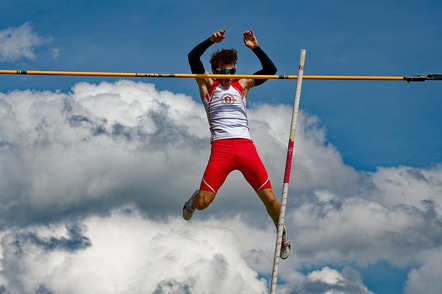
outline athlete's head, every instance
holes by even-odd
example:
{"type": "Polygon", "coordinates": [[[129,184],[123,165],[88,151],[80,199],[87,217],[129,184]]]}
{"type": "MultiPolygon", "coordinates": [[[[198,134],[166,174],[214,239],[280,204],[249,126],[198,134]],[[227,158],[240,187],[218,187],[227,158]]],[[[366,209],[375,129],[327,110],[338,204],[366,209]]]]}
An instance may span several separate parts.
{"type": "MultiPolygon", "coordinates": [[[[234,74],[236,70],[235,67],[237,60],[237,50],[233,49],[221,49],[214,52],[211,56],[210,61],[213,73],[218,74],[222,74],[229,73],[234,74]]],[[[222,78],[224,79],[220,79],[221,84],[225,87],[229,87],[233,79],[228,79],[222,78]]]]}
{"type": "Polygon", "coordinates": [[[221,68],[225,65],[235,65],[237,61],[237,50],[233,49],[221,49],[212,53],[210,61],[213,73],[214,71],[215,73],[217,68],[221,68]]]}

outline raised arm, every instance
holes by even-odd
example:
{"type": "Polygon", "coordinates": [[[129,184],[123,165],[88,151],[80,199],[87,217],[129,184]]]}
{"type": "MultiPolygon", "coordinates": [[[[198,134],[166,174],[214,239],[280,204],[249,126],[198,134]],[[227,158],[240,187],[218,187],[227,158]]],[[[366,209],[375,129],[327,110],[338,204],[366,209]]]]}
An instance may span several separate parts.
{"type": "Polygon", "coordinates": [[[204,74],[205,70],[200,58],[202,55],[212,44],[221,42],[225,37],[224,35],[225,31],[226,30],[221,30],[219,31],[214,33],[208,38],[199,44],[190,51],[188,55],[188,60],[193,74],[204,74]]]}
{"type": "MultiPolygon", "coordinates": [[[[262,66],[262,69],[254,73],[254,75],[273,75],[277,72],[277,68],[263,50],[259,47],[257,39],[252,30],[244,32],[243,37],[244,44],[255,53],[259,60],[262,66]]],[[[253,85],[250,86],[259,85],[267,81],[264,79],[252,79],[253,85]]]]}
{"type": "MultiPolygon", "coordinates": [[[[188,55],[188,59],[190,66],[192,74],[201,74],[208,73],[204,68],[203,64],[200,58],[203,54],[212,44],[221,42],[225,38],[224,34],[226,30],[221,30],[214,33],[208,38],[199,44],[190,51],[188,55]]],[[[197,79],[196,80],[199,86],[200,92],[201,97],[204,97],[208,90],[208,88],[213,84],[213,79],[207,78],[197,79]]]]}

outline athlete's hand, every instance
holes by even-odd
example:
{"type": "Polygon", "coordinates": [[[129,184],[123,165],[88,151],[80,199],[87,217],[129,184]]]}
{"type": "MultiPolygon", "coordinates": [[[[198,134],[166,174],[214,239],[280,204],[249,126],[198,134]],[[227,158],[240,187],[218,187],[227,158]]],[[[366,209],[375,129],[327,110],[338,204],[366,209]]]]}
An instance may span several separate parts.
{"type": "Polygon", "coordinates": [[[258,43],[257,39],[254,34],[252,30],[250,30],[243,33],[243,39],[245,46],[251,49],[258,47],[258,43]]]}
{"type": "Polygon", "coordinates": [[[219,31],[214,33],[210,36],[210,40],[215,43],[219,43],[226,37],[224,36],[225,30],[221,30],[219,31]]]}

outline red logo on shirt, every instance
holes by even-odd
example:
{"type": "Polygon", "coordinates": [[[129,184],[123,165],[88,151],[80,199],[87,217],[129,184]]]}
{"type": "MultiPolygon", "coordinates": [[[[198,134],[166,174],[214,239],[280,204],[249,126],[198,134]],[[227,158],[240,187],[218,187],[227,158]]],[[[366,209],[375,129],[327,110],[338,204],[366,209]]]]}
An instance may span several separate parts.
{"type": "Polygon", "coordinates": [[[221,99],[222,103],[227,104],[234,104],[235,100],[233,97],[228,94],[224,94],[226,95],[223,95],[221,99]]]}

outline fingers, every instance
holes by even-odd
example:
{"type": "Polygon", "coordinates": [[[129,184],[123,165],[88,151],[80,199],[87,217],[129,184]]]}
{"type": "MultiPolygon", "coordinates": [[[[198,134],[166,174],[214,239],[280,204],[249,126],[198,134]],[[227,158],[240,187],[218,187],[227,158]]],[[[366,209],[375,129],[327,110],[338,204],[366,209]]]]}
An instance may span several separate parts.
{"type": "MultiPolygon", "coordinates": [[[[220,30],[220,31],[213,33],[210,38],[212,41],[218,43],[222,41],[222,40],[227,37],[224,35],[226,30],[220,30]]],[[[256,38],[252,30],[248,30],[243,33],[243,37],[244,41],[251,41],[255,42],[256,40],[256,38]]]]}
{"type": "Polygon", "coordinates": [[[220,38],[225,38],[224,34],[225,32],[225,30],[221,30],[217,32],[216,31],[213,35],[215,36],[213,37],[220,38]]]}
{"type": "Polygon", "coordinates": [[[253,49],[257,47],[258,46],[258,42],[257,39],[254,34],[252,30],[249,30],[243,33],[243,39],[244,43],[248,48],[253,49]]]}
{"type": "MultiPolygon", "coordinates": [[[[226,30],[220,30],[220,31],[213,33],[212,36],[215,39],[221,40],[225,38],[225,34],[224,36],[226,30]]],[[[248,30],[243,33],[244,38],[250,39],[251,38],[255,37],[253,32],[252,30],[248,30]]]]}
{"type": "Polygon", "coordinates": [[[217,42],[217,43],[222,41],[225,37],[224,35],[225,31],[226,30],[220,30],[220,31],[213,33],[211,37],[210,38],[213,42],[217,42]]]}
{"type": "Polygon", "coordinates": [[[249,38],[254,37],[254,34],[252,30],[250,30],[243,33],[244,38],[249,38]]]}

